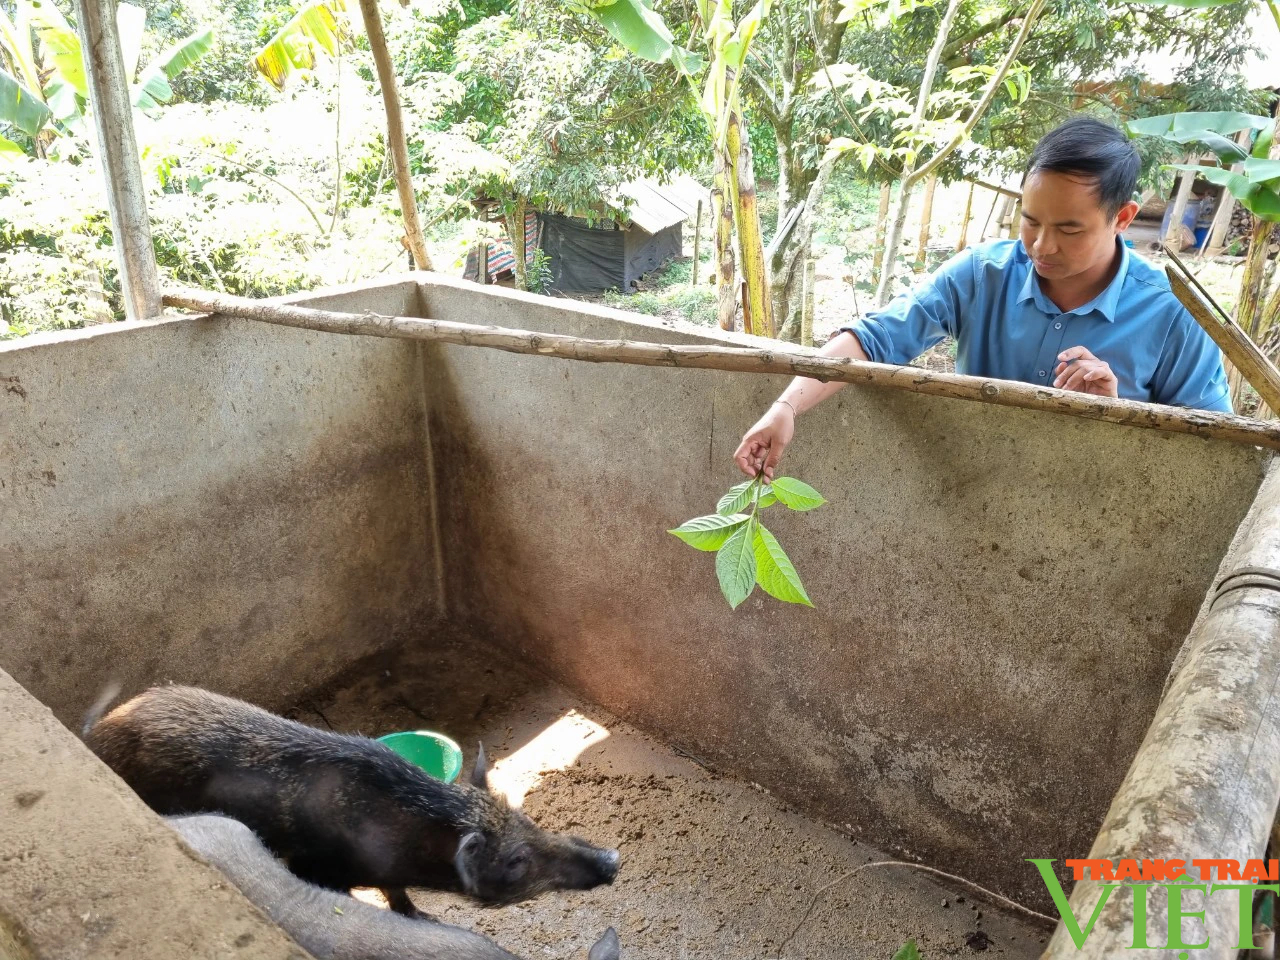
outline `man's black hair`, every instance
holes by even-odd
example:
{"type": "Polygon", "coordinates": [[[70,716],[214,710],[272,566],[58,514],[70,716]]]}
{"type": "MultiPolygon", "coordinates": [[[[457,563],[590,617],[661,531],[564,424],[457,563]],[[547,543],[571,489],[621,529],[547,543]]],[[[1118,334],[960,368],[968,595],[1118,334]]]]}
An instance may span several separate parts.
{"type": "Polygon", "coordinates": [[[1095,184],[1100,204],[1109,217],[1114,217],[1121,207],[1133,198],[1140,168],[1140,158],[1137,149],[1121,130],[1091,117],[1077,116],[1067,120],[1044,136],[1035,147],[1025,176],[1038,172],[1053,172],[1074,175],[1092,180],[1095,184]]]}

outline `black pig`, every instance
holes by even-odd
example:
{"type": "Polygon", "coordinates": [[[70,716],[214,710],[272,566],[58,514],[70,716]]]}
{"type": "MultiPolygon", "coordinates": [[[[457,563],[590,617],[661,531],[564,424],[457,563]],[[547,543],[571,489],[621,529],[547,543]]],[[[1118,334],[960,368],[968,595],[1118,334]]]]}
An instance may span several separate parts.
{"type": "MultiPolygon", "coordinates": [[[[237,888],[317,960],[520,960],[487,938],[458,927],[401,917],[341,894],[320,888],[295,877],[267,850],[249,828],[236,820],[214,814],[167,818],[167,822],[198,853],[221,871],[237,888]]],[[[616,933],[611,927],[591,949],[588,960],[618,960],[620,951],[616,933]]]]}
{"type": "Polygon", "coordinates": [[[443,784],[372,739],[320,730],[272,714],[244,702],[196,688],[176,686],[153,687],[97,720],[92,711],[83,730],[88,746],[160,815],[223,813],[246,824],[300,878],[331,889],[381,887],[397,912],[414,914],[406,886],[456,890],[491,905],[519,902],[553,889],[588,889],[614,881],[620,863],[617,851],[598,848],[578,838],[546,832],[487,789],[483,745],[469,784],[443,784]]]}

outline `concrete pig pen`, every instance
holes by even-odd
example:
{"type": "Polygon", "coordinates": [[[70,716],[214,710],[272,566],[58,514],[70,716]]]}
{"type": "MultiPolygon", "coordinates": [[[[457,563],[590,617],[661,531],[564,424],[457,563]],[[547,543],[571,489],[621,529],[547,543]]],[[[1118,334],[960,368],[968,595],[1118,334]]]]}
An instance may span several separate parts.
{"type": "MultiPolygon", "coordinates": [[[[962,888],[889,867],[840,882],[849,869],[889,854],[951,870],[1043,911],[1048,897],[1025,858],[1083,856],[1153,716],[1167,673],[1268,466],[1263,451],[1231,443],[855,386],[804,418],[784,471],[814,484],[831,502],[816,513],[770,516],[818,607],[786,607],[757,594],[732,615],[716,589],[712,561],[662,531],[712,507],[735,476],[729,459],[740,435],[782,387],[782,378],[578,363],[474,349],[331,335],[218,318],[117,325],[0,346],[0,669],[0,957],[302,957],[302,953],[182,847],[55,719],[72,728],[110,676],[131,693],[161,680],[196,683],[317,723],[374,734],[424,725],[493,745],[510,787],[544,823],[623,845],[623,874],[615,888],[491,912],[424,897],[442,918],[486,929],[525,956],[567,956],[614,923],[627,956],[889,957],[907,937],[922,938],[926,957],[991,949],[1035,957],[1047,929],[998,912],[962,888]],[[537,752],[527,749],[566,729],[580,731],[537,752]]],[[[613,312],[421,276],[293,298],[310,306],[475,322],[592,337],[692,343],[727,339],[613,312]]]]}

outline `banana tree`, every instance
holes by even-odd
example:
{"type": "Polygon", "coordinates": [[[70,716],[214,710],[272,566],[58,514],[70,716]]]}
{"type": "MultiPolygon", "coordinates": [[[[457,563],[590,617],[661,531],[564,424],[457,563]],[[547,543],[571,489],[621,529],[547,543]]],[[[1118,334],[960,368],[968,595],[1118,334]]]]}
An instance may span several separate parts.
{"type": "MultiPolygon", "coordinates": [[[[0,122],[30,138],[35,156],[46,156],[49,145],[56,137],[79,138],[85,134],[84,119],[88,103],[88,88],[79,35],[53,4],[16,0],[13,18],[0,9],[0,64],[0,122]]],[[[170,81],[205,55],[213,47],[213,30],[204,27],[164,49],[142,69],[138,68],[146,15],[142,7],[122,2],[117,9],[117,22],[127,77],[131,77],[132,103],[146,113],[173,99],[170,81]]],[[[11,140],[0,138],[0,155],[14,156],[25,151],[11,140]]]]}
{"type": "MultiPolygon", "coordinates": [[[[282,90],[288,77],[297,71],[315,69],[317,47],[335,58],[351,43],[349,24],[344,14],[347,8],[345,0],[311,0],[276,33],[255,56],[254,63],[260,74],[278,90],[282,90]]],[[[397,81],[376,0],[359,0],[362,21],[378,75],[387,122],[387,139],[407,241],[416,266],[420,271],[433,269],[426,247],[413,186],[397,81]]]]}
{"type": "MultiPolygon", "coordinates": [[[[1255,217],[1236,307],[1237,322],[1259,344],[1269,344],[1275,357],[1274,335],[1280,328],[1280,281],[1268,297],[1266,263],[1271,241],[1280,221],[1280,119],[1234,112],[1185,112],[1132,120],[1126,126],[1132,136],[1153,136],[1178,145],[1199,144],[1214,154],[1222,165],[1217,167],[1192,164],[1171,164],[1174,169],[1189,170],[1222,187],[1255,217]],[[1241,135],[1246,144],[1242,145],[1232,137],[1241,135]]],[[[1238,371],[1233,370],[1230,377],[1233,403],[1239,404],[1246,386],[1238,371]]]]}
{"type": "Polygon", "coordinates": [[[715,226],[720,326],[732,330],[737,299],[733,238],[736,231],[747,295],[743,303],[744,329],[757,335],[775,336],[773,307],[758,208],[751,152],[742,110],[740,79],[752,43],[771,7],[772,0],[759,0],[739,21],[734,19],[729,0],[697,0],[697,19],[706,56],[678,45],[670,28],[647,0],[565,0],[569,7],[594,17],[621,46],[643,59],[659,63],[669,62],[688,79],[712,133],[716,175],[711,198],[715,226]],[[706,75],[700,92],[692,86],[705,65],[706,75]]]}

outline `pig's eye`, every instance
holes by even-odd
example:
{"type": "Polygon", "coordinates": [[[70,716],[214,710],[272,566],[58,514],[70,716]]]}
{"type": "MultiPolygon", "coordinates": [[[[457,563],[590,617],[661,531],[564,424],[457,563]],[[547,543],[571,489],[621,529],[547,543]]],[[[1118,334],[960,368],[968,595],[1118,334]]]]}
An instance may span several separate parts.
{"type": "Polygon", "coordinates": [[[527,870],[528,862],[528,857],[526,853],[522,852],[517,852],[510,855],[507,860],[507,872],[512,877],[522,877],[527,870]]]}

